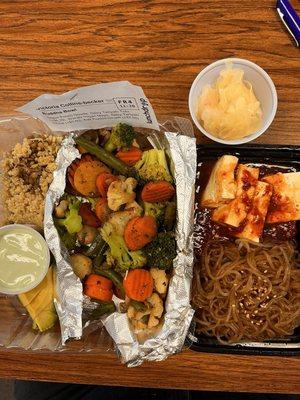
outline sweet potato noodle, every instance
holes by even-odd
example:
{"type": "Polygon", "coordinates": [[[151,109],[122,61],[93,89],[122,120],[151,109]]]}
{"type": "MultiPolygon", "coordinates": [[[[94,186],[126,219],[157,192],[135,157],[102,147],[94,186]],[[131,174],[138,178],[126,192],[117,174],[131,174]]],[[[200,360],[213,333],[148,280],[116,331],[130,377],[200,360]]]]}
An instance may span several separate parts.
{"type": "Polygon", "coordinates": [[[300,258],[293,241],[277,242],[272,241],[256,244],[251,243],[243,239],[239,239],[234,242],[224,241],[214,241],[209,243],[203,252],[201,260],[195,269],[193,285],[193,305],[196,310],[196,319],[198,333],[216,337],[222,343],[245,341],[259,341],[293,334],[294,329],[300,324],[300,258]]]}

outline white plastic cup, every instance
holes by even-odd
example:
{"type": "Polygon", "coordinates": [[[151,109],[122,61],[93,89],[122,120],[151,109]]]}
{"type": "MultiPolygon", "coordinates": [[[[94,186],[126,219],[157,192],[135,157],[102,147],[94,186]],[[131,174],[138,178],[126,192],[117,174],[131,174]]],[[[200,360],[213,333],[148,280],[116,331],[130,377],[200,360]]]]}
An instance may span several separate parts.
{"type": "Polygon", "coordinates": [[[29,291],[39,285],[45,277],[48,271],[50,263],[50,252],[46,242],[42,235],[37,231],[31,227],[27,225],[16,224],[7,225],[0,228],[0,237],[6,233],[12,232],[15,228],[23,230],[29,233],[36,238],[41,245],[43,250],[45,262],[41,266],[41,271],[38,277],[34,281],[30,283],[26,286],[21,289],[10,289],[5,286],[0,282],[0,292],[9,295],[16,295],[24,293],[29,291]]]}
{"type": "Polygon", "coordinates": [[[260,67],[256,64],[245,59],[233,58],[228,58],[226,59],[219,60],[209,65],[200,72],[195,79],[191,87],[189,94],[189,109],[192,119],[199,130],[207,137],[216,142],[229,145],[237,145],[247,143],[261,136],[268,128],[271,124],[275,116],[277,109],[277,94],[275,86],[269,75],[260,67]],[[256,97],[260,102],[262,113],[262,123],[260,128],[253,133],[240,139],[229,140],[225,140],[215,137],[204,129],[197,117],[197,108],[200,96],[204,86],[214,84],[219,76],[221,71],[225,68],[227,63],[231,63],[233,68],[238,68],[244,70],[244,79],[250,82],[253,88],[254,93],[256,97]]]}

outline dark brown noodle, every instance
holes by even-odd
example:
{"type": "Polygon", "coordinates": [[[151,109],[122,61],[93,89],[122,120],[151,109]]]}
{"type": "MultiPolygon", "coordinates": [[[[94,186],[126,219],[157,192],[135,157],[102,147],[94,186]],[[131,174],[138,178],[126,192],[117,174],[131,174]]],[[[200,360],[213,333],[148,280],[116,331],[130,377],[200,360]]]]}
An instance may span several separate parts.
{"type": "Polygon", "coordinates": [[[300,267],[299,256],[292,241],[278,242],[266,242],[262,244],[254,244],[240,238],[233,243],[228,241],[213,241],[207,245],[202,255],[200,264],[195,267],[193,286],[193,305],[196,310],[195,317],[198,333],[204,334],[215,337],[221,342],[260,341],[277,337],[282,337],[293,334],[294,329],[300,324],[300,267]]]}

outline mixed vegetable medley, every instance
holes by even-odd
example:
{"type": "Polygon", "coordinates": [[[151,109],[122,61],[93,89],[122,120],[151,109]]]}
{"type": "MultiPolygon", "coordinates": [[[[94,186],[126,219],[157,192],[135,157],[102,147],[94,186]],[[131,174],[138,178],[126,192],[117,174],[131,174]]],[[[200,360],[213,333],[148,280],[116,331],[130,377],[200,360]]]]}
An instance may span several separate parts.
{"type": "Polygon", "coordinates": [[[122,300],[120,309],[127,314],[132,327],[136,333],[147,330],[151,332],[159,327],[163,316],[165,299],[174,259],[176,255],[175,227],[176,213],[175,190],[174,181],[170,171],[170,161],[165,151],[160,149],[149,148],[149,143],[145,144],[145,138],[137,134],[131,126],[120,122],[110,130],[89,131],[75,139],[81,158],[74,161],[67,170],[67,181],[65,193],[54,210],[54,221],[61,239],[68,250],[74,272],[83,282],[84,294],[99,304],[93,312],[95,318],[116,311],[113,295],[122,300]]]}

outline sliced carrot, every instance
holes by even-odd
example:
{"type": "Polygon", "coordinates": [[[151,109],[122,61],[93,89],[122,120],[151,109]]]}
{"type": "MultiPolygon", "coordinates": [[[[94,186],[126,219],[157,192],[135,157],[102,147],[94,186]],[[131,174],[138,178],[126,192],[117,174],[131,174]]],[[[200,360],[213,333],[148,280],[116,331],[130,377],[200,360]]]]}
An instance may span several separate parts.
{"type": "Polygon", "coordinates": [[[99,198],[95,205],[95,212],[97,217],[100,221],[103,224],[108,218],[110,214],[110,209],[109,209],[107,200],[103,198],[99,198]]]}
{"type": "Polygon", "coordinates": [[[128,149],[121,149],[116,155],[117,159],[118,158],[126,164],[131,166],[138,162],[141,158],[143,153],[138,147],[133,146],[128,149]]]}
{"type": "Polygon", "coordinates": [[[112,299],[113,293],[112,287],[113,285],[112,281],[106,278],[96,274],[92,274],[90,275],[89,275],[85,282],[84,287],[84,294],[85,294],[90,297],[95,299],[104,301],[108,301],[112,299]]]}
{"type": "Polygon", "coordinates": [[[136,217],[130,220],[126,225],[124,233],[124,239],[127,246],[129,250],[138,250],[142,248],[153,240],[157,235],[157,230],[156,221],[154,217],[150,216],[145,216],[141,217],[136,217]]]}
{"type": "Polygon", "coordinates": [[[82,203],[79,208],[79,214],[82,218],[83,224],[86,225],[97,228],[98,226],[99,228],[102,224],[101,221],[97,218],[96,214],[91,210],[91,204],[89,203],[82,203]]]}
{"type": "Polygon", "coordinates": [[[101,285],[103,288],[110,289],[112,288],[113,284],[111,280],[107,278],[97,274],[90,274],[85,281],[85,285],[88,286],[90,286],[101,285]]]}
{"type": "Polygon", "coordinates": [[[150,182],[146,184],[143,188],[141,193],[141,197],[143,201],[152,203],[157,202],[161,202],[170,200],[174,195],[175,194],[175,190],[174,188],[169,182],[165,181],[158,181],[156,182],[150,182]]]}
{"type": "Polygon", "coordinates": [[[142,269],[135,269],[129,271],[127,275],[125,276],[123,285],[127,296],[131,299],[138,301],[143,301],[150,297],[153,291],[153,279],[149,271],[142,269]]]}
{"type": "Polygon", "coordinates": [[[75,159],[68,168],[67,171],[67,173],[68,179],[74,189],[75,189],[74,184],[74,175],[76,170],[80,164],[84,162],[89,162],[94,160],[90,154],[85,154],[80,158],[82,159],[75,159]]]}
{"type": "Polygon", "coordinates": [[[108,167],[100,161],[92,158],[91,154],[84,154],[80,160],[76,160],[72,163],[68,169],[67,175],[70,182],[74,189],[84,196],[95,197],[99,195],[99,193],[96,184],[96,180],[97,176],[103,172],[110,173],[110,171],[108,167]]]}
{"type": "Polygon", "coordinates": [[[97,189],[100,194],[102,198],[106,198],[108,189],[111,183],[119,179],[118,178],[118,177],[106,172],[103,172],[97,176],[96,183],[97,189]]]}

